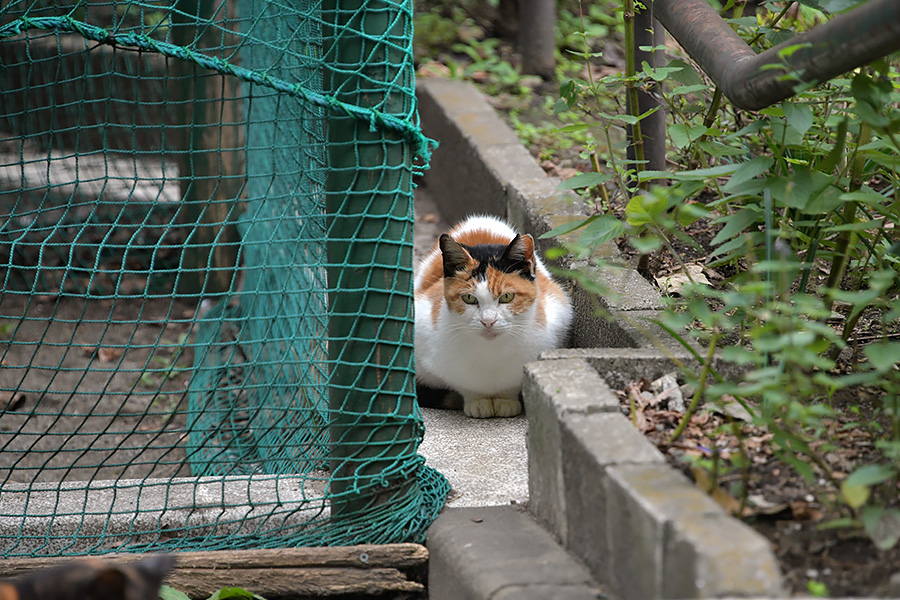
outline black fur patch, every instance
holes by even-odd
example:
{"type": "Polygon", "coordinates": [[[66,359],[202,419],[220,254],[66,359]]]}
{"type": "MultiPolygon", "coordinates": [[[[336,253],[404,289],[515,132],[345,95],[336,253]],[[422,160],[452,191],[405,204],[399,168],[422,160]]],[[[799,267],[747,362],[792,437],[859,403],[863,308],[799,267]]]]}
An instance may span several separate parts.
{"type": "Polygon", "coordinates": [[[486,273],[488,266],[505,273],[517,274],[530,281],[534,279],[528,262],[520,259],[513,259],[507,256],[508,245],[496,244],[480,244],[473,246],[460,245],[480,264],[472,271],[472,277],[481,280],[486,279],[486,273]]]}

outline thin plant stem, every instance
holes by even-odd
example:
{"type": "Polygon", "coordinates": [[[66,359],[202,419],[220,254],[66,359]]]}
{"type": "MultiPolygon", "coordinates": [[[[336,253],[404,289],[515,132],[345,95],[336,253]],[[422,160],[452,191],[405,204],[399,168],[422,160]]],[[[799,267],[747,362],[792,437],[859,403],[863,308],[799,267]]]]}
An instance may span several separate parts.
{"type": "MultiPolygon", "coordinates": [[[[855,232],[848,229],[840,232],[835,248],[835,255],[831,265],[829,277],[826,283],[826,290],[838,289],[843,278],[852,248],[851,243],[855,236],[855,232]]],[[[857,153],[853,160],[853,165],[851,169],[849,191],[857,191],[861,186],[861,179],[864,166],[865,158],[857,153]]],[[[842,215],[843,222],[847,224],[855,222],[858,203],[855,199],[845,203],[842,215]]],[[[871,137],[871,128],[865,124],[861,124],[856,147],[857,151],[868,142],[871,137]]],[[[825,302],[826,308],[830,311],[833,305],[834,299],[833,294],[826,294],[825,302]]]]}
{"type": "MultiPolygon", "coordinates": [[[[626,69],[626,95],[628,102],[628,110],[631,115],[636,117],[640,115],[638,91],[635,82],[636,75],[635,22],[635,11],[634,0],[624,0],[624,10],[626,69]]],[[[645,159],[643,139],[641,129],[640,120],[631,123],[631,143],[634,149],[635,161],[635,178],[640,189],[647,189],[647,182],[640,182],[639,174],[643,169],[645,159]]]]}
{"type": "Polygon", "coordinates": [[[719,336],[716,334],[711,337],[706,358],[702,366],[697,388],[693,396],[690,404],[678,426],[672,434],[668,441],[669,445],[674,444],[680,437],[698,408],[701,399],[705,393],[707,380],[715,353],[719,336]]]}

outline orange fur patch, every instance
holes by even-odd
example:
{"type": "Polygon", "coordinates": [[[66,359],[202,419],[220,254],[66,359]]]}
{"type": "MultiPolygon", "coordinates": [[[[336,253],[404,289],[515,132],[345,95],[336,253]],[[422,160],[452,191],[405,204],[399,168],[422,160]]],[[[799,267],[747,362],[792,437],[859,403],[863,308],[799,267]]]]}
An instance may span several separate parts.
{"type": "Polygon", "coordinates": [[[461,300],[462,295],[471,292],[474,286],[470,276],[472,268],[470,267],[464,276],[459,276],[455,278],[448,278],[444,280],[444,287],[443,292],[448,308],[458,314],[462,314],[466,308],[466,304],[461,300]]]}
{"type": "Polygon", "coordinates": [[[506,293],[513,293],[514,297],[509,307],[510,311],[514,314],[520,314],[526,311],[536,300],[537,288],[534,283],[518,275],[511,275],[488,267],[487,272],[488,289],[495,299],[506,293]]]}
{"type": "Polygon", "coordinates": [[[422,277],[421,283],[416,293],[428,294],[428,291],[434,286],[442,281],[443,277],[443,266],[440,254],[437,254],[435,260],[428,260],[423,264],[422,277]]]}
{"type": "Polygon", "coordinates": [[[0,586],[0,600],[19,600],[19,594],[16,588],[13,584],[7,583],[2,583],[0,586]]]}

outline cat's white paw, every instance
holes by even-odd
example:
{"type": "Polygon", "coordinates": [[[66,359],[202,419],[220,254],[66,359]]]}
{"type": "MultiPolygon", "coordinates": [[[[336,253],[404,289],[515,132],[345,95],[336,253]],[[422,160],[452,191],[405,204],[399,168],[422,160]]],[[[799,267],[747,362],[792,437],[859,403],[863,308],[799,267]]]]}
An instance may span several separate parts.
{"type": "Polygon", "coordinates": [[[464,412],[466,416],[474,418],[509,417],[514,417],[521,413],[521,405],[517,399],[503,398],[478,398],[474,399],[466,399],[464,405],[464,412]]]}

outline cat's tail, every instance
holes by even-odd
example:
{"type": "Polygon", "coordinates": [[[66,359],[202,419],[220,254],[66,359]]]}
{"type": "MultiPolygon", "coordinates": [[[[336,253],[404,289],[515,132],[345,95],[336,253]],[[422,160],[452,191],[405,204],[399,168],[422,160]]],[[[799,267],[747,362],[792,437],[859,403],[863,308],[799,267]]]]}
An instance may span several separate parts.
{"type": "Polygon", "coordinates": [[[416,395],[419,406],[423,408],[429,408],[449,410],[462,410],[464,403],[462,396],[457,392],[450,390],[430,387],[417,382],[416,385],[416,395]]]}

